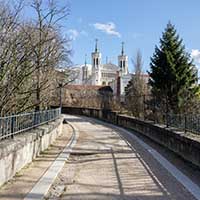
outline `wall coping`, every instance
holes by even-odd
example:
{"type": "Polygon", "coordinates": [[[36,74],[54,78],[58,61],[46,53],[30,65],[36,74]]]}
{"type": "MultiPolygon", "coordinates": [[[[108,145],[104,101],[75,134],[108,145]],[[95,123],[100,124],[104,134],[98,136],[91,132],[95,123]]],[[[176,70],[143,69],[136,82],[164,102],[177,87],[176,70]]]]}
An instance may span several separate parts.
{"type": "Polygon", "coordinates": [[[54,128],[58,126],[63,119],[63,116],[61,116],[61,117],[55,120],[42,125],[32,129],[26,131],[19,134],[14,135],[14,139],[8,138],[1,141],[0,142],[0,160],[8,155],[13,152],[16,151],[26,145],[26,144],[31,142],[37,140],[37,138],[41,137],[46,134],[50,133],[54,128]]]}
{"type": "Polygon", "coordinates": [[[192,143],[194,145],[200,149],[200,134],[198,135],[190,132],[186,132],[178,130],[177,128],[171,127],[166,127],[166,125],[160,124],[155,124],[152,122],[143,120],[130,116],[124,115],[120,115],[120,114],[117,116],[121,117],[137,121],[138,122],[141,124],[143,124],[143,123],[147,126],[149,126],[154,129],[154,128],[161,131],[161,135],[163,130],[166,131],[167,131],[168,134],[173,134],[174,136],[182,141],[188,142],[186,141],[188,141],[192,143]]]}

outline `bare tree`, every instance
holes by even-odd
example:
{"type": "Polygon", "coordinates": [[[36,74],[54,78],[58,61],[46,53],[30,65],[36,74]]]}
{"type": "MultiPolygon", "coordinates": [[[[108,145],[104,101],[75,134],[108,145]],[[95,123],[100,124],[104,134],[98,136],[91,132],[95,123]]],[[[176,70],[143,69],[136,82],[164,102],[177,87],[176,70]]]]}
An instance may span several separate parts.
{"type": "Polygon", "coordinates": [[[52,74],[54,68],[58,66],[61,62],[69,60],[68,56],[70,51],[64,47],[64,43],[66,46],[68,41],[63,38],[60,34],[60,22],[68,16],[69,10],[67,6],[60,7],[56,5],[56,0],[49,0],[48,5],[44,8],[44,0],[33,0],[31,5],[37,15],[37,19],[35,20],[34,27],[34,35],[29,31],[26,33],[30,34],[30,44],[32,44],[32,50],[34,55],[35,77],[34,81],[36,85],[36,98],[35,100],[36,110],[39,110],[43,101],[44,104],[46,95],[41,96],[47,92],[43,92],[47,89],[45,88],[49,88],[49,78],[51,77],[48,73],[52,74]]]}
{"type": "Polygon", "coordinates": [[[54,0],[49,0],[46,8],[44,5],[44,1],[40,0],[33,0],[31,5],[37,14],[37,18],[35,20],[27,22],[28,21],[23,22],[19,19],[20,13],[23,7],[23,1],[21,1],[14,11],[7,3],[0,2],[0,27],[1,25],[0,34],[0,109],[1,115],[29,110],[34,108],[37,110],[49,106],[49,97],[54,84],[55,74],[55,68],[63,65],[67,66],[70,61],[69,57],[70,53],[69,44],[70,41],[61,35],[61,28],[59,23],[69,14],[69,10],[67,6],[61,7],[57,6],[54,0]]]}
{"type": "Polygon", "coordinates": [[[138,50],[134,59],[132,59],[132,61],[134,68],[135,73],[133,74],[132,78],[128,84],[126,88],[126,92],[125,99],[127,106],[128,110],[130,110],[133,115],[137,117],[143,117],[144,115],[144,99],[148,89],[147,88],[147,83],[145,83],[145,80],[142,73],[142,68],[143,64],[142,59],[142,55],[140,51],[141,50],[138,50]]]}
{"type": "Polygon", "coordinates": [[[13,109],[13,103],[17,92],[20,86],[21,82],[23,78],[23,74],[27,70],[23,70],[21,66],[23,65],[25,60],[22,51],[24,43],[20,42],[21,38],[19,32],[20,34],[19,23],[19,15],[21,10],[23,6],[21,0],[14,10],[11,6],[2,1],[0,3],[0,27],[1,25],[0,34],[0,109],[1,115],[8,112],[13,112],[14,108],[13,109]]]}

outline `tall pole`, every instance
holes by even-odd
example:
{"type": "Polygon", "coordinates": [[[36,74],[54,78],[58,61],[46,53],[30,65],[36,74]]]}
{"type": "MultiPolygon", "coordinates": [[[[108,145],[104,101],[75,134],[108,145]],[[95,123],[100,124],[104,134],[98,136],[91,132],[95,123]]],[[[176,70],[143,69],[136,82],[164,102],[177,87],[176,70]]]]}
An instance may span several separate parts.
{"type": "Polygon", "coordinates": [[[62,83],[59,84],[60,94],[60,108],[62,114],[62,83]]]}
{"type": "Polygon", "coordinates": [[[145,121],[145,110],[146,112],[145,108],[146,110],[145,106],[145,102],[146,98],[145,100],[145,95],[143,95],[143,118],[145,121]]]}
{"type": "Polygon", "coordinates": [[[168,101],[168,97],[166,97],[166,126],[168,129],[169,125],[169,120],[168,122],[169,118],[168,120],[169,116],[168,114],[169,112],[169,108],[168,101]]]}

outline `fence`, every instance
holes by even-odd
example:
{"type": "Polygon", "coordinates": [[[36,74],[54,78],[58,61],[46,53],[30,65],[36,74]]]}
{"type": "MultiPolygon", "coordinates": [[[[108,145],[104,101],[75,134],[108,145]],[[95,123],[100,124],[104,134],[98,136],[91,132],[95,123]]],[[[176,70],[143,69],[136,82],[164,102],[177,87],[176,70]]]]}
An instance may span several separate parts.
{"type": "Polygon", "coordinates": [[[166,121],[166,125],[172,127],[179,128],[177,129],[184,130],[186,132],[192,132],[196,134],[200,134],[200,115],[190,115],[192,114],[185,115],[171,114],[167,114],[166,121]]]}
{"type": "MultiPolygon", "coordinates": [[[[125,103],[125,109],[130,111],[126,114],[130,114],[135,117],[144,120],[148,120],[153,122],[157,124],[163,124],[167,126],[176,128],[181,130],[185,132],[191,132],[200,135],[200,115],[193,113],[195,114],[173,114],[172,110],[170,113],[167,103],[159,104],[157,99],[151,95],[142,95],[138,96],[134,95],[130,95],[132,96],[127,97],[125,103]]],[[[198,107],[200,106],[200,105],[194,105],[198,107]]]]}
{"type": "Polygon", "coordinates": [[[36,127],[40,125],[48,122],[54,120],[60,116],[61,112],[60,108],[56,108],[58,109],[47,110],[29,113],[25,113],[17,115],[15,115],[4,117],[0,117],[0,140],[10,137],[13,137],[14,135],[30,129],[36,127]]]}

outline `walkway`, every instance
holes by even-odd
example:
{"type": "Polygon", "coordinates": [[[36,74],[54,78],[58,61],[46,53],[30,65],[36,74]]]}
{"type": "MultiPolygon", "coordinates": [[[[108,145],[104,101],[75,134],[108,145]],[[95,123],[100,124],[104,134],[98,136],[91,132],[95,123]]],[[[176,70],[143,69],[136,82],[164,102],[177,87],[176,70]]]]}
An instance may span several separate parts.
{"type": "MultiPolygon", "coordinates": [[[[118,199],[131,200],[191,200],[200,199],[199,187],[192,182],[179,171],[171,165],[168,166],[168,162],[163,166],[162,156],[148,146],[135,136],[122,129],[109,125],[109,126],[96,120],[84,117],[66,116],[68,123],[74,127],[76,131],[77,142],[74,147],[69,157],[61,171],[51,186],[45,198],[46,199],[87,200],[113,200],[118,199]]],[[[37,191],[37,182],[45,179],[45,175],[56,158],[63,150],[69,141],[72,135],[72,130],[69,125],[65,125],[63,132],[63,136],[44,154],[38,160],[22,171],[20,175],[0,190],[0,199],[23,199],[29,195],[31,191],[37,191]]]]}
{"type": "Polygon", "coordinates": [[[121,138],[121,136],[127,136],[126,132],[106,126],[95,120],[81,117],[73,117],[69,116],[68,121],[79,130],[79,137],[78,142],[74,148],[70,158],[51,188],[47,197],[55,199],[61,197],[58,199],[91,200],[89,199],[102,200],[118,199],[149,200],[166,200],[170,199],[185,200],[190,200],[195,199],[186,189],[183,185],[179,182],[162,166],[154,159],[150,153],[143,148],[137,141],[132,141],[132,147],[129,146],[126,141],[121,138]]]}

